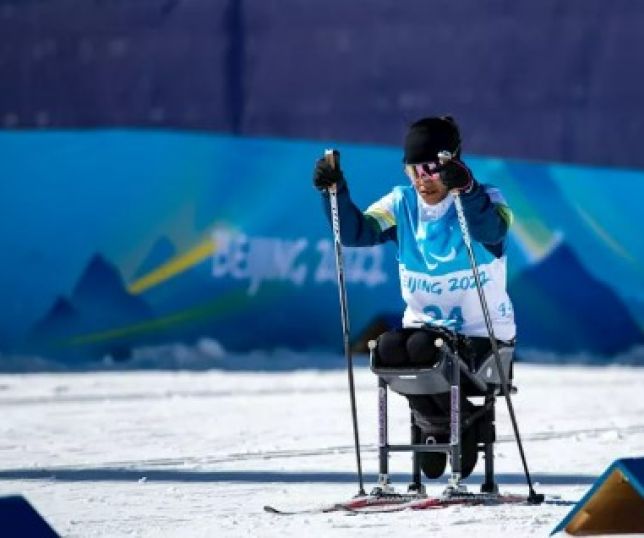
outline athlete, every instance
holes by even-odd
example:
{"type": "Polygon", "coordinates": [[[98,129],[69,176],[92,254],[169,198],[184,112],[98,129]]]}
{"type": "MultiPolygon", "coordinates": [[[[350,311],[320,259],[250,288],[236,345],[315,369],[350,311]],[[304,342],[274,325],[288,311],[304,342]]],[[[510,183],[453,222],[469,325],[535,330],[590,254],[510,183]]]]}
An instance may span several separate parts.
{"type": "MultiPolygon", "coordinates": [[[[432,366],[438,359],[438,351],[433,341],[447,330],[456,336],[458,354],[468,363],[478,363],[490,353],[491,345],[455,208],[453,193],[459,193],[469,229],[483,289],[487,300],[493,327],[499,346],[512,346],[516,335],[512,305],[506,290],[506,269],[505,242],[512,214],[498,188],[478,183],[461,158],[461,139],[458,126],[451,116],[423,118],[410,125],[404,141],[404,170],[411,184],[399,186],[372,204],[363,212],[352,202],[346,180],[337,159],[334,167],[324,159],[317,160],[313,176],[313,184],[321,193],[329,216],[328,190],[333,184],[337,187],[338,208],[341,225],[341,242],[347,246],[369,246],[393,240],[397,244],[401,293],[406,306],[402,319],[402,327],[380,334],[376,351],[380,366],[432,366]]],[[[449,393],[428,396],[407,396],[415,423],[421,428],[422,442],[449,443],[449,393]]],[[[462,432],[462,477],[469,477],[477,462],[477,430],[475,422],[462,432]]],[[[443,453],[419,453],[421,468],[428,478],[439,478],[445,471],[447,455],[443,453]]],[[[472,411],[473,405],[464,396],[460,406],[464,417],[472,411]]]]}

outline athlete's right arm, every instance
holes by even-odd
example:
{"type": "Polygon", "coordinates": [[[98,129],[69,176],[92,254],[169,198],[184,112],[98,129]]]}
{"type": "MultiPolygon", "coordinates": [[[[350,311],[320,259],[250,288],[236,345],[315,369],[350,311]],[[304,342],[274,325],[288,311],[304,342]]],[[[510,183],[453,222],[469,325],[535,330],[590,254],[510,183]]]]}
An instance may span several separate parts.
{"type": "Polygon", "coordinates": [[[338,163],[334,168],[323,159],[317,161],[313,176],[314,186],[321,192],[326,215],[331,223],[331,215],[328,188],[335,184],[337,191],[338,213],[340,224],[341,243],[346,246],[369,246],[379,244],[396,238],[395,225],[390,225],[383,226],[379,217],[370,211],[373,205],[365,213],[361,212],[351,199],[346,181],[338,163]]]}
{"type": "MultiPolygon", "coordinates": [[[[341,241],[344,246],[370,246],[383,243],[390,240],[396,240],[395,226],[388,226],[383,230],[377,217],[368,210],[363,213],[353,202],[350,197],[348,188],[345,182],[343,186],[338,186],[337,194],[341,241]]],[[[327,192],[323,191],[322,195],[326,215],[331,223],[331,217],[329,197],[327,192]]]]}

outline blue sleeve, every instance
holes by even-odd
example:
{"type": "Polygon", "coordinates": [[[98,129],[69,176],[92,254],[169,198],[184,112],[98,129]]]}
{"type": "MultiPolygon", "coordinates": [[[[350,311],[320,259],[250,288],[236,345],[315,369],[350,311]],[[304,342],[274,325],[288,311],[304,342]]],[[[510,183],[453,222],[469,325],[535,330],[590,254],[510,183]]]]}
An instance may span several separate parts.
{"type": "MultiPolygon", "coordinates": [[[[354,247],[365,246],[370,246],[383,243],[389,240],[396,240],[396,230],[395,226],[388,228],[385,232],[381,231],[379,224],[373,217],[366,215],[355,206],[350,197],[348,189],[346,185],[342,185],[337,194],[341,241],[344,246],[354,247]]],[[[325,213],[330,224],[331,222],[331,216],[329,194],[323,191],[322,196],[325,213]]]]}
{"type": "Polygon", "coordinates": [[[474,241],[480,242],[492,253],[497,257],[501,257],[505,249],[505,241],[511,219],[511,212],[507,206],[493,203],[485,188],[476,182],[471,192],[461,195],[463,210],[468,224],[471,237],[474,241]]]}

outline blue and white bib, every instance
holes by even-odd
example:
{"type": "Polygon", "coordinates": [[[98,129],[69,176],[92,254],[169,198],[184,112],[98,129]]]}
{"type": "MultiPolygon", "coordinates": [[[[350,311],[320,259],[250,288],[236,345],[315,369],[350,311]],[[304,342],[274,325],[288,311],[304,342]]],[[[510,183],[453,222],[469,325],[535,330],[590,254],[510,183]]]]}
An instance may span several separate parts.
{"type": "MultiPolygon", "coordinates": [[[[364,213],[377,220],[382,231],[395,225],[397,229],[399,273],[402,296],[406,304],[403,320],[403,327],[417,327],[426,324],[446,327],[468,336],[488,337],[484,318],[466,248],[460,229],[452,196],[448,195],[443,201],[435,205],[426,204],[412,186],[401,186],[371,205],[364,213]]],[[[512,305],[506,290],[506,256],[497,258],[481,244],[473,241],[472,245],[477,262],[481,283],[487,302],[495,335],[499,340],[512,340],[515,335],[515,325],[512,305]]],[[[498,189],[488,186],[483,187],[493,203],[505,205],[505,201],[498,189]]]]}

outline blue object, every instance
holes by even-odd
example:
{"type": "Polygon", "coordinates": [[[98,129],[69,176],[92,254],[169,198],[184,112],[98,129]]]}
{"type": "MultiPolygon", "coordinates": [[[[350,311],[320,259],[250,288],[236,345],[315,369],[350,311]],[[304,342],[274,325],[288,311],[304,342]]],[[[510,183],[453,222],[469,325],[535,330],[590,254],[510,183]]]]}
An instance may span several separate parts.
{"type": "Polygon", "coordinates": [[[551,536],[565,529],[572,534],[587,534],[592,533],[617,534],[637,532],[644,532],[644,457],[615,460],[599,478],[586,494],[550,534],[551,536]],[[592,512],[582,513],[603,487],[607,502],[603,504],[602,499],[597,498],[592,512]],[[623,489],[626,483],[633,489],[626,495],[620,495],[615,489],[621,485],[623,489]],[[625,504],[636,502],[636,495],[639,499],[639,509],[626,509],[625,504]],[[625,514],[616,513],[619,508],[624,509],[625,514]],[[614,480],[616,476],[619,480],[619,484],[614,480]],[[607,525],[607,517],[611,520],[607,525]],[[614,483],[608,483],[612,479],[614,483]],[[611,506],[606,505],[611,502],[611,506]]]}
{"type": "Polygon", "coordinates": [[[10,537],[47,538],[59,538],[59,536],[48,524],[23,496],[16,495],[0,498],[0,535],[10,537]]]}

